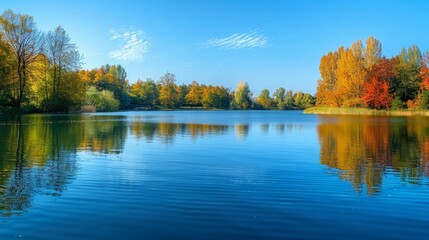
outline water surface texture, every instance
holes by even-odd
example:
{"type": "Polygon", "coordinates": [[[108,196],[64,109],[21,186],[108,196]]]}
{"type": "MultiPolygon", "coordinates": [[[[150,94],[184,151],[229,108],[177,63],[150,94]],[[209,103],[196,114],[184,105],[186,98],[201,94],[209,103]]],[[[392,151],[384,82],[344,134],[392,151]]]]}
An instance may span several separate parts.
{"type": "Polygon", "coordinates": [[[398,239],[409,238],[426,239],[429,233],[429,118],[411,117],[354,117],[305,115],[298,111],[162,111],[156,112],[134,112],[76,115],[42,115],[0,116],[0,239],[336,239],[398,239]]]}

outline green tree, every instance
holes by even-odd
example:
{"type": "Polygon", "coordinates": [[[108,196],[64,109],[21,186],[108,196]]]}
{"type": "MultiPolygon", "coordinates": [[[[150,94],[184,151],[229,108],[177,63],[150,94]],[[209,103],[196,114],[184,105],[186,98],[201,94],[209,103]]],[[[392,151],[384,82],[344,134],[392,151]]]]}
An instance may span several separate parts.
{"type": "Polygon", "coordinates": [[[295,109],[296,108],[302,108],[302,102],[304,95],[301,91],[299,91],[295,93],[293,97],[293,101],[295,109]]]}
{"type": "Polygon", "coordinates": [[[259,95],[256,100],[258,104],[262,106],[265,109],[271,109],[273,104],[273,101],[271,97],[270,98],[270,93],[268,89],[263,89],[259,95]]]}
{"type": "Polygon", "coordinates": [[[59,26],[53,31],[49,31],[46,35],[46,45],[44,53],[47,60],[42,62],[47,65],[43,69],[47,69],[49,74],[44,76],[45,82],[44,86],[46,90],[46,97],[43,101],[43,107],[47,111],[67,111],[74,99],[67,99],[66,97],[76,96],[71,92],[66,91],[74,89],[65,87],[70,84],[66,81],[71,81],[76,84],[80,84],[75,81],[80,79],[78,75],[72,74],[72,72],[77,72],[81,64],[81,57],[77,49],[76,45],[72,43],[70,38],[64,29],[59,26]]]}
{"type": "Polygon", "coordinates": [[[400,97],[401,101],[406,102],[415,99],[418,93],[421,80],[418,74],[421,67],[421,54],[419,48],[416,46],[411,46],[407,49],[403,48],[401,52],[398,56],[399,60],[395,66],[396,75],[397,77],[392,80],[391,88],[396,94],[396,95],[400,97]]]}
{"type": "Polygon", "coordinates": [[[392,102],[391,109],[392,110],[399,110],[404,108],[403,105],[405,104],[400,100],[402,99],[398,96],[396,96],[392,102]]]}
{"type": "Polygon", "coordinates": [[[115,98],[113,93],[107,90],[103,90],[101,91],[97,90],[95,86],[92,86],[88,88],[86,95],[86,104],[89,105],[95,106],[97,111],[115,111],[119,109],[119,101],[115,98]]]}
{"type": "Polygon", "coordinates": [[[307,93],[305,93],[302,98],[301,101],[301,103],[300,108],[304,109],[312,107],[315,105],[315,99],[311,94],[307,93]]]}
{"type": "Polygon", "coordinates": [[[176,107],[180,107],[186,104],[186,100],[185,98],[188,93],[188,87],[184,84],[183,84],[179,86],[176,85],[177,99],[177,103],[176,107]]]}
{"type": "Polygon", "coordinates": [[[247,82],[243,82],[241,80],[237,86],[235,93],[235,102],[236,106],[240,109],[249,109],[252,105],[252,94],[249,88],[249,86],[247,82]]]}
{"type": "Polygon", "coordinates": [[[92,83],[97,87],[98,90],[107,90],[113,92],[116,99],[118,99],[120,103],[120,108],[126,108],[128,104],[128,96],[127,94],[128,82],[126,79],[127,75],[125,69],[120,65],[112,65],[106,64],[96,71],[95,78],[92,83]]]}
{"type": "Polygon", "coordinates": [[[45,54],[49,61],[52,74],[52,96],[54,101],[58,96],[61,88],[62,78],[63,73],[69,71],[77,71],[80,67],[81,58],[79,53],[78,53],[76,45],[71,43],[71,39],[66,32],[62,27],[58,26],[54,31],[49,31],[46,36],[46,43],[45,54]]]}
{"type": "Polygon", "coordinates": [[[281,88],[276,89],[273,95],[274,97],[275,104],[279,110],[284,110],[286,108],[285,105],[285,97],[286,91],[283,87],[279,87],[281,88]]]}
{"type": "Polygon", "coordinates": [[[282,109],[293,109],[295,104],[295,101],[293,92],[290,90],[286,92],[284,102],[284,108],[282,109]]]}
{"type": "Polygon", "coordinates": [[[421,95],[418,107],[419,107],[420,110],[428,110],[429,108],[429,91],[427,90],[423,90],[421,94],[421,95]]]}

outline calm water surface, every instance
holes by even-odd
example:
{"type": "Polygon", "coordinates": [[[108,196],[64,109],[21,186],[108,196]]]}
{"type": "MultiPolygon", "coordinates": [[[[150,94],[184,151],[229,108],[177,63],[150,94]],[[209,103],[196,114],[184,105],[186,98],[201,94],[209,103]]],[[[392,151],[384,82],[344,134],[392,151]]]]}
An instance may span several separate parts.
{"type": "Polygon", "coordinates": [[[301,111],[205,111],[174,112],[135,112],[77,115],[48,115],[0,116],[0,239],[364,239],[401,239],[408,238],[427,239],[429,233],[429,118],[407,117],[354,117],[303,115],[301,111]]]}

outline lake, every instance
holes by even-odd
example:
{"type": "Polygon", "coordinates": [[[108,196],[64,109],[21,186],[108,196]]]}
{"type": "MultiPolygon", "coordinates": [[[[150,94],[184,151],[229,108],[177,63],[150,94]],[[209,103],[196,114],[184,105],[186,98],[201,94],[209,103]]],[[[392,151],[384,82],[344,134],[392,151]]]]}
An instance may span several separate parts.
{"type": "Polygon", "coordinates": [[[328,116],[306,115],[299,111],[154,111],[86,114],[80,115],[42,115],[0,116],[0,239],[381,239],[427,238],[429,229],[429,117],[400,117],[328,116]]]}

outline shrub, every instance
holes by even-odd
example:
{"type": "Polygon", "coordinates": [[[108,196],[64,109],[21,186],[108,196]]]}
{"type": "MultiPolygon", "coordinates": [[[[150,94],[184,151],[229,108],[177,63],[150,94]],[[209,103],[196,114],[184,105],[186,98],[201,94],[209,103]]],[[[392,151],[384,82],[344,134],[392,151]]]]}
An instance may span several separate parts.
{"type": "Polygon", "coordinates": [[[107,90],[98,91],[95,87],[90,87],[87,91],[87,97],[86,104],[89,105],[95,106],[96,110],[99,111],[115,111],[119,109],[119,101],[115,98],[113,93],[107,90]]]}
{"type": "Polygon", "coordinates": [[[392,102],[391,109],[392,110],[398,110],[403,109],[403,105],[404,105],[400,98],[401,97],[396,96],[392,102]]]}

